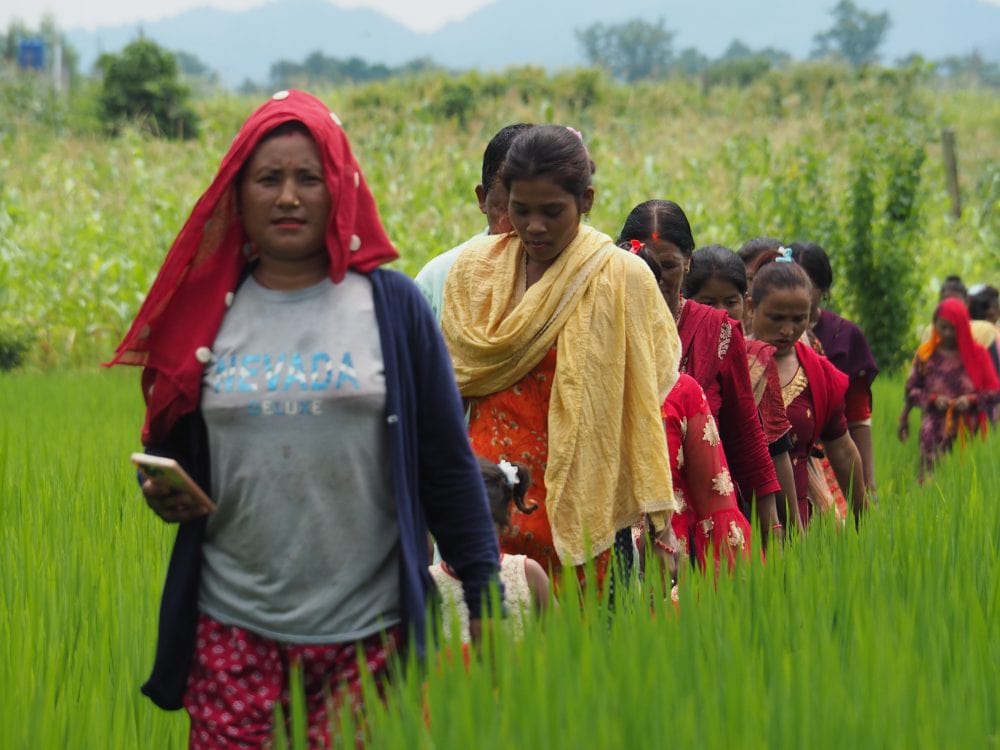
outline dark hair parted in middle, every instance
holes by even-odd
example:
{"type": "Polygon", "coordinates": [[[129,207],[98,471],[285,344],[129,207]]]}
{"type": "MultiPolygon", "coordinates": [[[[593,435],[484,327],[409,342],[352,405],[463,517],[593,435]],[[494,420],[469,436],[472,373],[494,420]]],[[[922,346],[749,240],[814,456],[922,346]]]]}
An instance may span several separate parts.
{"type": "Polygon", "coordinates": [[[796,288],[800,287],[810,291],[812,287],[812,282],[803,267],[790,260],[786,261],[776,260],[779,256],[778,251],[764,251],[755,262],[756,267],[751,295],[752,302],[757,305],[773,291],[796,288]]]}
{"type": "Polygon", "coordinates": [[[795,242],[790,245],[793,259],[804,268],[815,286],[824,294],[828,292],[833,282],[833,271],[827,253],[820,245],[810,242],[795,242]]]}
{"type": "Polygon", "coordinates": [[[745,294],[748,287],[746,267],[738,255],[729,248],[719,245],[709,245],[696,250],[693,254],[690,268],[683,281],[682,292],[685,297],[690,298],[698,294],[704,284],[716,276],[732,284],[741,294],[745,294]]]}
{"type": "Polygon", "coordinates": [[[652,241],[665,241],[676,245],[685,258],[690,258],[695,246],[693,236],[689,222],[681,207],[673,201],[655,199],[646,201],[634,207],[626,219],[617,241],[621,243],[634,239],[645,242],[652,241]]]}
{"type": "Polygon", "coordinates": [[[582,199],[592,181],[592,176],[596,169],[581,138],[575,131],[560,125],[538,125],[529,128],[518,135],[511,145],[501,171],[501,181],[508,191],[514,181],[527,181],[539,178],[547,178],[578,200],[582,199]]]}

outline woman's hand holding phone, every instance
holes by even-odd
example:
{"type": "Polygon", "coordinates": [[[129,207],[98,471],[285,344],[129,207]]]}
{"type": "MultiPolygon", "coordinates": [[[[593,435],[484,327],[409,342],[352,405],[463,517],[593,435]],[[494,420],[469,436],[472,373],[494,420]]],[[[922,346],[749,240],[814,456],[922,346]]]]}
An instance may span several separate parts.
{"type": "Polygon", "coordinates": [[[167,522],[174,523],[191,521],[206,515],[210,512],[188,493],[174,488],[169,485],[147,477],[143,482],[141,488],[146,501],[150,508],[162,519],[167,522]]]}
{"type": "Polygon", "coordinates": [[[165,521],[173,523],[191,521],[215,511],[216,507],[214,503],[174,460],[135,452],[131,458],[143,477],[141,488],[147,503],[152,510],[165,521]]]}

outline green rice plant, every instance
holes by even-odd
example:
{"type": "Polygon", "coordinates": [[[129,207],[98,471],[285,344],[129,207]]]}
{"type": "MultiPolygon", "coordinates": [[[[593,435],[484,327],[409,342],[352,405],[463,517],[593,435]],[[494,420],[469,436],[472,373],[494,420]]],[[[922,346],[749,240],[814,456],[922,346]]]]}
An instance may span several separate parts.
{"type": "MultiPolygon", "coordinates": [[[[529,622],[523,640],[515,643],[500,625],[487,626],[484,645],[465,667],[454,641],[420,664],[410,652],[383,705],[367,680],[368,713],[362,730],[342,711],[340,746],[352,747],[358,730],[377,748],[663,747],[665,743],[701,747],[991,747],[1000,735],[1000,520],[995,501],[1000,492],[996,436],[948,456],[925,485],[917,485],[917,445],[899,443],[893,432],[903,395],[900,378],[881,377],[875,381],[875,443],[880,502],[857,531],[818,518],[806,535],[760,561],[759,548],[731,575],[683,574],[676,609],[653,576],[641,594],[619,600],[613,618],[590,586],[581,605],[568,598],[544,618],[529,622]]],[[[137,447],[142,412],[136,371],[0,374],[0,644],[0,748],[184,747],[188,724],[183,712],[162,713],[137,692],[152,663],[159,596],[173,532],[145,507],[126,456],[137,447]]],[[[294,690],[286,742],[301,740],[294,690]]]]}
{"type": "Polygon", "coordinates": [[[137,691],[152,664],[158,597],[170,543],[171,531],[148,511],[139,493],[127,457],[138,445],[139,405],[137,381],[120,373],[86,374],[56,373],[41,378],[20,374],[0,376],[0,578],[0,680],[5,696],[0,712],[0,746],[9,748],[104,747],[174,747],[182,745],[187,723],[179,716],[156,711],[137,691]]]}
{"type": "Polygon", "coordinates": [[[696,747],[979,747],[995,743],[1000,713],[994,678],[999,661],[997,542],[1000,520],[989,498],[999,488],[992,442],[974,446],[943,464],[934,485],[915,486],[916,447],[899,445],[892,433],[900,381],[881,380],[876,387],[878,450],[883,502],[863,521],[860,534],[817,519],[807,536],[771,555],[766,565],[751,563],[721,577],[686,575],[676,612],[653,579],[645,595],[618,609],[611,620],[590,589],[581,608],[569,601],[542,621],[530,622],[523,642],[514,643],[497,627],[467,666],[459,659],[438,658],[423,668],[411,659],[384,706],[369,694],[370,738],[373,747],[661,747],[667,742],[696,747]]]}

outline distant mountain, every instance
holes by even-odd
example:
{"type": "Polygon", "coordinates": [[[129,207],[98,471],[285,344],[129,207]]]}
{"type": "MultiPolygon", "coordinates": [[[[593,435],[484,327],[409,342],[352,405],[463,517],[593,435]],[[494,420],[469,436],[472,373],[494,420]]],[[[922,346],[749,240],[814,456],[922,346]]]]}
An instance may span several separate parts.
{"type": "Polygon", "coordinates": [[[191,52],[219,74],[224,83],[234,86],[246,79],[266,83],[271,65],[279,59],[301,61],[311,52],[319,50],[330,56],[343,57],[358,56],[372,62],[401,63],[417,56],[420,35],[374,11],[363,9],[340,9],[323,0],[275,0],[269,3],[241,12],[201,7],[161,21],[67,32],[67,39],[81,55],[81,69],[88,70],[101,52],[116,52],[141,34],[169,49],[191,52]],[[401,55],[393,51],[406,49],[401,55]]]}
{"type": "MultiPolygon", "coordinates": [[[[425,55],[448,67],[494,69],[529,63],[554,68],[577,65],[584,62],[574,32],[595,22],[615,23],[638,16],[654,22],[661,17],[675,34],[675,48],[695,47],[711,57],[720,55],[736,37],[753,48],[773,47],[805,59],[813,48],[813,36],[831,25],[829,12],[836,0],[700,0],[696,2],[674,0],[504,0],[494,2],[460,21],[450,23],[434,33],[417,33],[369,9],[340,9],[325,0],[277,0],[242,12],[198,8],[167,19],[143,24],[68,31],[67,37],[80,54],[82,67],[87,71],[101,51],[117,51],[141,33],[165,47],[193,53],[221,75],[223,82],[235,86],[245,79],[266,83],[271,64],[280,59],[301,61],[314,50],[339,58],[354,56],[394,66],[425,55]]],[[[1000,59],[1000,7],[981,0],[859,0],[858,5],[873,12],[889,11],[892,23],[881,55],[889,63],[916,51],[930,60],[977,50],[989,59],[1000,59]]]]}

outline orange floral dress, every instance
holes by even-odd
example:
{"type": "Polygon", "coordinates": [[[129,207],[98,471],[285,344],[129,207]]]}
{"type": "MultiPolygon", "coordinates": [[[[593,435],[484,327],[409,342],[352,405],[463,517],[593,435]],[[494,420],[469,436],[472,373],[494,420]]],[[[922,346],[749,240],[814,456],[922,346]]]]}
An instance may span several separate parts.
{"type": "MultiPolygon", "coordinates": [[[[526,505],[537,504],[537,509],[529,514],[522,513],[515,508],[511,508],[509,528],[500,535],[501,550],[506,554],[523,554],[537,561],[549,574],[556,592],[560,590],[562,565],[556,553],[545,501],[547,493],[544,478],[548,457],[548,407],[555,375],[557,350],[554,346],[533,370],[510,388],[471,401],[469,433],[474,453],[496,462],[503,460],[525,464],[531,472],[532,484],[526,494],[526,505]]],[[[611,557],[611,549],[597,556],[594,562],[598,586],[603,584],[611,557]]],[[[584,579],[584,566],[576,566],[576,575],[581,584],[584,579]]]]}

